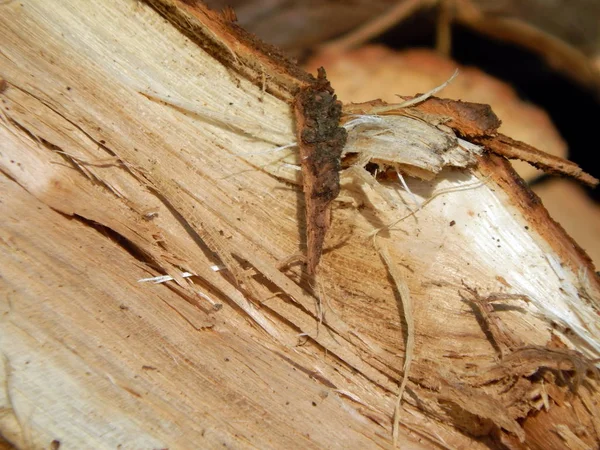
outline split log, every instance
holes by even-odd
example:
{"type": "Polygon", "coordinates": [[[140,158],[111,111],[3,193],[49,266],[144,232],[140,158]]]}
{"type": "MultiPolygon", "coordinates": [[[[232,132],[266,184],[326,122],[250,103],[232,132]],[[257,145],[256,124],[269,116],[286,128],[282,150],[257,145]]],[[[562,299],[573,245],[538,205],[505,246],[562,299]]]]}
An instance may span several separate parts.
{"type": "Polygon", "coordinates": [[[3,3],[0,18],[1,183],[0,262],[2,292],[0,434],[18,448],[365,448],[390,447],[392,424],[398,422],[398,443],[405,448],[507,447],[551,448],[598,445],[600,429],[595,361],[600,353],[599,280],[588,258],[552,219],[503,158],[488,153],[441,117],[412,107],[399,116],[345,117],[349,137],[344,163],[365,162],[342,172],[341,194],[332,204],[332,219],[316,279],[311,280],[297,254],[305,254],[305,206],[291,103],[299,90],[313,83],[312,78],[214,12],[176,0],[86,2],[29,0],[3,3]],[[377,154],[365,138],[369,134],[378,142],[392,135],[399,152],[408,149],[416,157],[377,154]],[[163,275],[173,280],[154,284],[138,280],[163,275]],[[399,409],[396,404],[401,381],[406,389],[399,409]],[[402,176],[407,192],[391,177],[402,176]]]}

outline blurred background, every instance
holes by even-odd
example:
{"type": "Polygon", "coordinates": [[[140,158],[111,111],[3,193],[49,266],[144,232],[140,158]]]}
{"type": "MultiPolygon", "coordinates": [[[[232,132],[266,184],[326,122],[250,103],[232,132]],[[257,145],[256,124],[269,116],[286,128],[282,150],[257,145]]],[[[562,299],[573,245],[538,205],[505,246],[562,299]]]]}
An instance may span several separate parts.
{"type": "MultiPolygon", "coordinates": [[[[461,70],[459,77],[439,95],[444,97],[489,104],[502,121],[501,132],[547,152],[571,159],[598,179],[600,175],[598,163],[599,139],[595,133],[600,130],[600,0],[204,0],[213,9],[233,8],[239,25],[280,48],[311,72],[323,64],[340,100],[347,102],[357,102],[375,99],[397,102],[396,94],[413,95],[427,91],[447,80],[457,67],[461,70]]],[[[600,265],[600,190],[587,189],[571,180],[548,176],[524,163],[515,162],[514,167],[540,197],[550,213],[587,252],[598,269],[600,265]]]]}

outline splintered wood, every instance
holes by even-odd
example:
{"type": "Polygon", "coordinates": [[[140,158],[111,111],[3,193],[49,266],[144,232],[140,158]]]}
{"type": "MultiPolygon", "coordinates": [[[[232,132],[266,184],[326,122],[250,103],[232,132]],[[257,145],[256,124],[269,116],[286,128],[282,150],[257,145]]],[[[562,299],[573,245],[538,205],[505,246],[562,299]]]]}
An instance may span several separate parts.
{"type": "MultiPolygon", "coordinates": [[[[477,143],[488,151],[509,159],[517,159],[525,162],[548,173],[569,176],[592,187],[598,186],[599,180],[584,171],[576,164],[563,158],[548,154],[498,132],[501,122],[488,105],[431,97],[406,109],[400,105],[388,104],[379,100],[361,103],[344,105],[344,114],[350,116],[359,114],[364,115],[383,114],[377,118],[379,122],[390,121],[387,116],[406,116],[419,121],[400,121],[396,124],[385,124],[389,129],[403,137],[387,141],[383,151],[377,149],[377,134],[368,139],[369,144],[359,146],[366,152],[371,151],[377,160],[405,163],[408,158],[413,161],[406,167],[409,174],[423,178],[428,173],[435,174],[445,166],[465,167],[476,160],[468,154],[479,153],[477,143]],[[424,143],[422,139],[414,138],[414,132],[426,125],[434,129],[444,125],[454,131],[457,136],[464,138],[462,145],[470,150],[452,154],[449,150],[452,146],[436,146],[433,141],[424,143]],[[464,164],[457,164],[455,158],[440,158],[440,155],[460,156],[464,164]],[[434,158],[438,158],[438,163],[434,165],[422,162],[434,158]],[[424,152],[414,152],[420,147],[431,150],[424,152]],[[419,168],[427,171],[416,172],[419,168]],[[410,124],[409,128],[400,124],[410,124]],[[406,129],[410,129],[412,133],[406,133],[406,129]],[[394,144],[398,147],[390,151],[394,144]]],[[[456,136],[436,130],[439,139],[452,140],[456,141],[456,136]]],[[[364,133],[349,140],[352,145],[366,137],[364,133]]],[[[414,98],[402,96],[406,102],[414,98]]]]}
{"type": "Polygon", "coordinates": [[[297,140],[300,154],[306,210],[307,264],[307,273],[314,277],[322,253],[325,236],[331,221],[331,202],[339,195],[339,172],[341,168],[341,154],[346,141],[347,133],[345,129],[339,126],[343,104],[338,101],[330,84],[326,77],[325,70],[320,67],[317,79],[299,92],[294,101],[294,113],[296,118],[297,140]]]}
{"type": "Polygon", "coordinates": [[[483,138],[496,138],[496,119],[487,107],[430,100],[381,115],[370,115],[370,104],[345,114],[322,70],[316,79],[277,59],[237,27],[200,4],[178,0],[116,0],[109,2],[29,0],[3,3],[0,22],[0,116],[0,318],[0,434],[19,448],[48,448],[60,441],[61,448],[230,448],[351,449],[390,448],[392,427],[402,448],[555,448],[580,441],[594,449],[600,441],[600,416],[595,365],[600,353],[600,282],[587,257],[550,217],[536,198],[483,138]],[[308,269],[279,263],[302,247],[303,215],[307,221],[308,269]],[[327,313],[321,324],[307,272],[314,275],[327,313]],[[340,242],[320,258],[326,232],[328,240],[340,242]],[[183,111],[188,103],[199,107],[196,114],[183,111]],[[159,276],[162,284],[137,282],[159,276]],[[466,283],[476,294],[463,296],[466,283]],[[178,109],[150,98],[169,100],[178,109]]]}

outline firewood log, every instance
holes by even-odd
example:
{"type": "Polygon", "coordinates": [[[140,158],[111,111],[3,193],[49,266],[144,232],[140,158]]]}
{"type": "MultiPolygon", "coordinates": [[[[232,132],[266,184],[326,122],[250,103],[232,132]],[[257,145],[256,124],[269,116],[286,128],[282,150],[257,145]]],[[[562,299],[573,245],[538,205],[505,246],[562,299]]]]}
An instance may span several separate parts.
{"type": "MultiPolygon", "coordinates": [[[[0,171],[1,395],[0,434],[17,448],[338,448],[499,448],[585,448],[599,445],[597,360],[600,353],[599,279],[588,257],[550,217],[540,202],[497,152],[517,144],[497,134],[493,112],[483,106],[425,98],[392,107],[384,104],[343,105],[339,125],[348,132],[340,161],[340,194],[332,200],[321,258],[313,274],[306,271],[307,220],[302,160],[298,155],[294,100],[316,80],[231,22],[232,18],[180,0],[117,0],[98,2],[24,0],[2,2],[0,18],[0,171]]],[[[597,182],[561,160],[554,166],[593,184],[597,182]]]]}

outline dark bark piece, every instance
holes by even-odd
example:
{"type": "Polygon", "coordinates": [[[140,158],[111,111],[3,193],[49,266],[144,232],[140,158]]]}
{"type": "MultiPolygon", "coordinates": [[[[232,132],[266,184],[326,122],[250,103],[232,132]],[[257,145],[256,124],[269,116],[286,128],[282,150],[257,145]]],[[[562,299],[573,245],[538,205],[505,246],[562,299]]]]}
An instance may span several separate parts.
{"type": "MultiPolygon", "coordinates": [[[[470,138],[481,136],[488,136],[496,134],[498,129],[501,125],[501,121],[487,104],[468,102],[464,102],[459,100],[445,99],[435,97],[431,97],[425,101],[412,107],[426,113],[446,116],[450,119],[445,124],[460,132],[462,136],[470,138]]],[[[409,100],[415,97],[403,97],[404,100],[409,100]]]]}
{"type": "Polygon", "coordinates": [[[294,101],[294,112],[296,120],[296,130],[301,162],[306,209],[307,269],[310,276],[314,275],[321,256],[325,236],[330,223],[330,203],[339,195],[339,172],[341,168],[341,153],[346,141],[347,131],[339,125],[342,112],[342,104],[338,101],[333,89],[326,77],[325,70],[320,67],[317,79],[299,92],[294,101]]]}
{"type": "MultiPolygon", "coordinates": [[[[462,136],[468,138],[495,135],[501,124],[500,120],[494,113],[489,105],[435,97],[431,97],[424,101],[408,108],[400,108],[383,113],[384,114],[412,116],[414,110],[433,116],[437,116],[445,121],[444,123],[452,128],[462,136]]],[[[371,114],[374,109],[389,105],[379,99],[362,103],[352,103],[344,105],[344,113],[348,115],[355,114],[371,114]]],[[[410,100],[416,97],[408,96],[402,96],[402,100],[410,100]]]]}
{"type": "Polygon", "coordinates": [[[576,164],[572,162],[541,151],[525,143],[513,139],[502,134],[496,136],[485,136],[475,139],[475,142],[482,144],[490,151],[510,159],[516,159],[525,161],[537,168],[547,173],[564,175],[572,177],[585,184],[591,187],[597,187],[599,180],[584,171],[576,164]]]}

